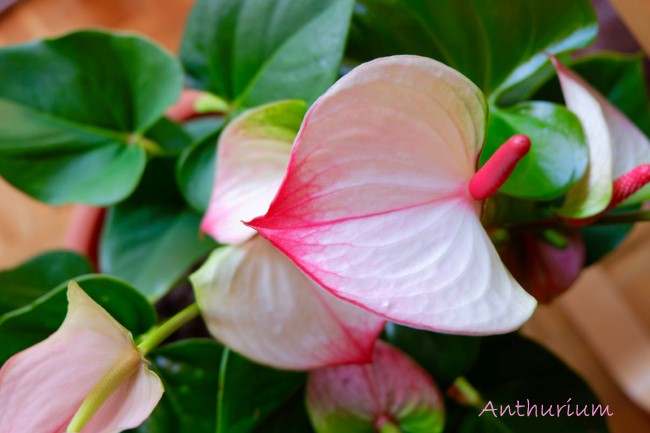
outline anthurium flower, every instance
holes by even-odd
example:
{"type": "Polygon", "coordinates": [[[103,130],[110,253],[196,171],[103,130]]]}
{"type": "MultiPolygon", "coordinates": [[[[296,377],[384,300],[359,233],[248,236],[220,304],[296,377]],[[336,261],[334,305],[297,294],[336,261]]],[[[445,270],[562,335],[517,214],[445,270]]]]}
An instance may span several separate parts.
{"type": "Polygon", "coordinates": [[[627,200],[628,204],[637,203],[650,198],[650,187],[642,188],[650,179],[650,167],[641,165],[650,163],[650,141],[629,119],[600,93],[574,72],[563,65],[559,60],[551,56],[551,60],[556,68],[567,107],[574,112],[581,122],[584,129],[589,149],[589,167],[584,177],[568,192],[565,202],[557,213],[568,218],[586,218],[597,215],[627,199],[629,195],[634,194],[627,200]],[[620,180],[618,191],[614,180],[620,180]],[[619,190],[623,187],[627,188],[624,195],[619,190]],[[634,171],[641,164],[640,170],[634,171]]]}
{"type": "Polygon", "coordinates": [[[507,271],[480,222],[482,200],[495,192],[530,146],[530,142],[522,136],[513,137],[475,177],[478,157],[485,139],[487,109],[484,97],[478,88],[460,73],[436,61],[416,56],[397,56],[374,60],[358,67],[342,78],[310,108],[294,144],[286,176],[266,215],[255,219],[249,224],[284,253],[302,270],[334,295],[398,323],[446,332],[480,334],[506,332],[518,327],[531,315],[536,303],[507,271]]]}
{"type": "Polygon", "coordinates": [[[315,284],[281,253],[242,222],[265,212],[282,180],[289,159],[291,146],[306,110],[305,104],[298,101],[285,101],[260,107],[245,113],[231,123],[223,132],[219,140],[215,185],[209,209],[204,218],[202,228],[220,242],[232,244],[217,249],[200,270],[191,276],[199,307],[211,333],[226,345],[255,361],[279,368],[303,370],[330,365],[369,361],[372,355],[372,347],[383,326],[383,320],[337,298],[315,284]]]}
{"type": "Polygon", "coordinates": [[[310,372],[307,388],[307,404],[308,412],[317,433],[351,433],[384,432],[435,433],[442,431],[444,424],[444,414],[443,401],[436,385],[425,371],[405,354],[383,342],[379,341],[375,348],[372,364],[330,367],[310,372]],[[390,430],[387,424],[394,428],[390,430]]]}
{"type": "Polygon", "coordinates": [[[40,343],[15,355],[6,362],[0,371],[0,433],[57,433],[72,432],[95,433],[116,433],[139,426],[150,414],[162,396],[163,387],[159,378],[148,369],[129,332],[88,296],[76,283],[71,282],[68,289],[68,312],[60,328],[48,338],[40,343]],[[68,428],[75,415],[90,418],[82,430],[68,428]],[[90,395],[101,396],[102,391],[106,399],[101,407],[84,404],[90,395]]]}

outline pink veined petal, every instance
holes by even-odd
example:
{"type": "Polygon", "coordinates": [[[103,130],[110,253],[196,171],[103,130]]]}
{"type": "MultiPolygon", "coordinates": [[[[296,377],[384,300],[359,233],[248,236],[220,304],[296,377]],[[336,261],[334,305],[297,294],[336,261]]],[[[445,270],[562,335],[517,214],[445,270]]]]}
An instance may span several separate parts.
{"type": "Polygon", "coordinates": [[[309,414],[317,433],[338,433],[368,431],[376,431],[382,422],[389,421],[401,427],[406,431],[417,433],[434,433],[442,430],[444,419],[443,403],[440,393],[430,377],[423,369],[403,353],[385,343],[378,341],[374,351],[373,364],[339,366],[313,371],[309,377],[307,389],[307,405],[309,414]]]}
{"type": "Polygon", "coordinates": [[[243,242],[255,234],[254,230],[242,224],[242,220],[248,220],[265,212],[276,193],[283,178],[289,160],[291,145],[297,133],[306,110],[306,104],[301,101],[283,101],[262,106],[246,112],[226,127],[219,139],[215,182],[209,207],[201,226],[203,230],[220,242],[235,244],[243,242]]]}
{"type": "MultiPolygon", "coordinates": [[[[59,329],[46,340],[15,355],[7,361],[0,372],[0,433],[63,433],[79,407],[93,387],[111,368],[124,355],[137,350],[129,332],[116,321],[75,284],[70,284],[68,292],[69,307],[65,320],[59,329]]],[[[116,433],[122,429],[136,427],[147,417],[162,395],[162,387],[159,380],[157,392],[148,394],[148,402],[114,412],[112,416],[124,416],[125,420],[108,420],[121,425],[119,429],[98,429],[85,428],[82,433],[116,433]]],[[[122,391],[123,402],[132,401],[131,388],[122,391]]],[[[132,383],[138,388],[141,384],[136,380],[132,383]]]]}
{"type": "Polygon", "coordinates": [[[532,313],[535,302],[508,273],[479,221],[480,203],[469,197],[468,188],[484,138],[486,110],[483,95],[467,78],[438,62],[415,56],[397,56],[375,60],[360,66],[344,77],[316,102],[307,115],[293,148],[287,175],[267,214],[249,224],[281,250],[308,275],[335,295],[399,323],[441,331],[477,334],[505,332],[520,326],[532,313]]]}
{"type": "MultiPolygon", "coordinates": [[[[607,208],[612,192],[612,181],[641,164],[650,162],[650,141],[634,124],[599,92],[574,72],[567,68],[556,59],[552,58],[559,77],[567,107],[579,117],[584,129],[589,147],[590,157],[589,170],[584,177],[568,194],[567,201],[558,212],[564,216],[581,218],[594,215],[607,208]]],[[[642,201],[650,197],[650,188],[644,188],[629,199],[627,203],[642,201]]]]}
{"type": "Polygon", "coordinates": [[[223,247],[216,250],[202,268],[191,277],[199,306],[212,334],[229,347],[251,359],[277,368],[303,370],[344,363],[367,362],[370,358],[373,345],[383,326],[383,320],[360,309],[336,298],[315,284],[263,238],[257,236],[242,245],[223,247]]]}

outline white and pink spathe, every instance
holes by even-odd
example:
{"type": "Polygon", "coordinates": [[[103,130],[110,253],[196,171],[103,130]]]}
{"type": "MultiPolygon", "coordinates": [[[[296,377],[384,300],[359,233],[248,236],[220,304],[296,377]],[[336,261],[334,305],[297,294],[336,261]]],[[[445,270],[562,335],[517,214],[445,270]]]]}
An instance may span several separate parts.
{"type": "Polygon", "coordinates": [[[246,112],[228,125],[219,138],[215,184],[209,209],[204,218],[202,228],[219,242],[229,244],[216,249],[206,263],[191,278],[199,307],[210,331],[221,342],[252,360],[281,369],[305,370],[350,363],[368,363],[371,359],[374,344],[383,327],[384,320],[334,296],[316,284],[267,241],[241,222],[261,214],[267,209],[281,182],[287,167],[292,143],[306,110],[305,104],[299,101],[284,101],[263,106],[246,112]]]}
{"type": "Polygon", "coordinates": [[[514,279],[503,264],[480,221],[482,205],[469,191],[485,137],[487,113],[486,102],[480,90],[460,73],[436,61],[416,56],[396,56],[374,60],[358,67],[341,79],[310,108],[294,143],[286,175],[266,214],[248,223],[315,281],[334,295],[391,321],[419,328],[459,334],[491,334],[508,332],[521,326],[532,315],[536,302],[514,279]]]}

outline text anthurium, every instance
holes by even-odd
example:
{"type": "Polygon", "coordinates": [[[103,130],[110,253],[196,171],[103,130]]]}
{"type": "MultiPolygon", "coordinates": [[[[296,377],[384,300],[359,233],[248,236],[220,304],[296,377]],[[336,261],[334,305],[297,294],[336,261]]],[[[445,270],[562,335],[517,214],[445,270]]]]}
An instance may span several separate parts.
{"type": "Polygon", "coordinates": [[[67,315],[59,330],[42,342],[15,355],[6,362],[0,371],[0,433],[23,433],[28,432],[51,433],[75,432],[92,433],[116,433],[139,426],[149,415],[163,395],[163,387],[159,378],[147,368],[145,360],[135,345],[130,333],[84,292],[76,283],[71,282],[68,289],[69,306],[67,315]]]}
{"type": "MultiPolygon", "coordinates": [[[[469,185],[473,177],[485,135],[487,110],[484,96],[469,80],[456,71],[436,61],[416,56],[395,56],[376,60],[359,66],[340,80],[312,106],[295,141],[286,177],[267,214],[252,221],[249,225],[282,251],[307,274],[335,295],[396,322],[422,328],[459,333],[482,334],[505,332],[519,327],[532,313],[535,303],[507,271],[480,222],[482,203],[470,195],[469,185]]],[[[520,159],[527,149],[523,139],[514,138],[505,149],[520,159]]],[[[512,165],[518,160],[502,153],[498,158],[512,165]]],[[[495,174],[508,172],[495,166],[495,174]]]]}
{"type": "MultiPolygon", "coordinates": [[[[587,173],[569,192],[565,202],[558,212],[561,216],[572,218],[587,218],[598,214],[607,209],[613,197],[614,180],[630,172],[639,165],[650,163],[650,142],[643,132],[604,96],[574,72],[567,68],[556,58],[550,57],[557,71],[565,101],[568,108],[575,113],[582,123],[588,143],[590,163],[587,173]]],[[[627,203],[637,203],[650,198],[650,188],[643,188],[628,199],[627,203]]]]}
{"type": "Polygon", "coordinates": [[[339,366],[316,370],[310,374],[307,390],[307,403],[309,414],[317,433],[363,433],[375,431],[387,432],[436,433],[442,431],[444,424],[444,413],[441,395],[430,376],[410,358],[398,350],[383,342],[379,341],[376,345],[372,364],[339,366]]]}
{"type": "Polygon", "coordinates": [[[315,284],[280,252],[242,223],[266,210],[283,178],[290,155],[291,146],[306,110],[305,104],[299,101],[284,101],[263,106],[244,113],[224,130],[219,140],[216,181],[209,209],[203,220],[202,228],[220,242],[233,244],[217,249],[201,269],[191,276],[198,304],[212,334],[229,347],[254,360],[277,368],[303,370],[338,364],[368,362],[371,358],[373,345],[383,326],[382,319],[335,297],[315,284]]]}

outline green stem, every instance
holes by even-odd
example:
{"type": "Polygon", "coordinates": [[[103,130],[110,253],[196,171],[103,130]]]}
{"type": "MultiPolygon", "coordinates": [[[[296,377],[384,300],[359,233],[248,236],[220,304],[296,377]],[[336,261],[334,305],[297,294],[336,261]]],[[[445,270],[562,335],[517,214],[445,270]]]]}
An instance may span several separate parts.
{"type": "MultiPolygon", "coordinates": [[[[646,210],[633,211],[608,214],[600,217],[587,225],[592,226],[613,225],[624,224],[633,224],[639,222],[645,222],[650,221],[650,211],[646,210]]],[[[534,221],[516,222],[504,223],[499,226],[500,228],[511,229],[537,229],[542,230],[556,227],[575,227],[572,225],[555,216],[534,221]]]]}
{"type": "Polygon", "coordinates": [[[380,433],[402,433],[399,427],[392,423],[388,422],[384,424],[383,425],[380,430],[380,433]]]}
{"type": "Polygon", "coordinates": [[[99,381],[92,389],[75,414],[67,429],[68,433],[80,433],[84,427],[117,389],[133,374],[137,372],[140,365],[146,362],[144,356],[156,347],[177,330],[199,315],[199,310],[197,304],[192,304],[178,313],[158,327],[148,332],[138,346],[138,351],[134,350],[123,355],[116,363],[99,381]]]}
{"type": "Polygon", "coordinates": [[[606,215],[600,218],[592,224],[596,225],[629,224],[633,223],[638,222],[650,221],[650,211],[644,210],[640,210],[636,211],[632,211],[623,213],[619,213],[606,215]]]}
{"type": "Polygon", "coordinates": [[[150,331],[143,336],[142,340],[138,346],[140,353],[144,356],[159,345],[177,330],[198,316],[200,312],[197,304],[192,304],[184,309],[168,320],[159,326],[150,331]]]}
{"type": "Polygon", "coordinates": [[[84,427],[108,399],[120,386],[123,382],[136,372],[139,365],[144,361],[138,352],[133,351],[125,354],[100,380],[93,388],[75,414],[67,429],[67,433],[76,433],[81,432],[84,427]]]}

